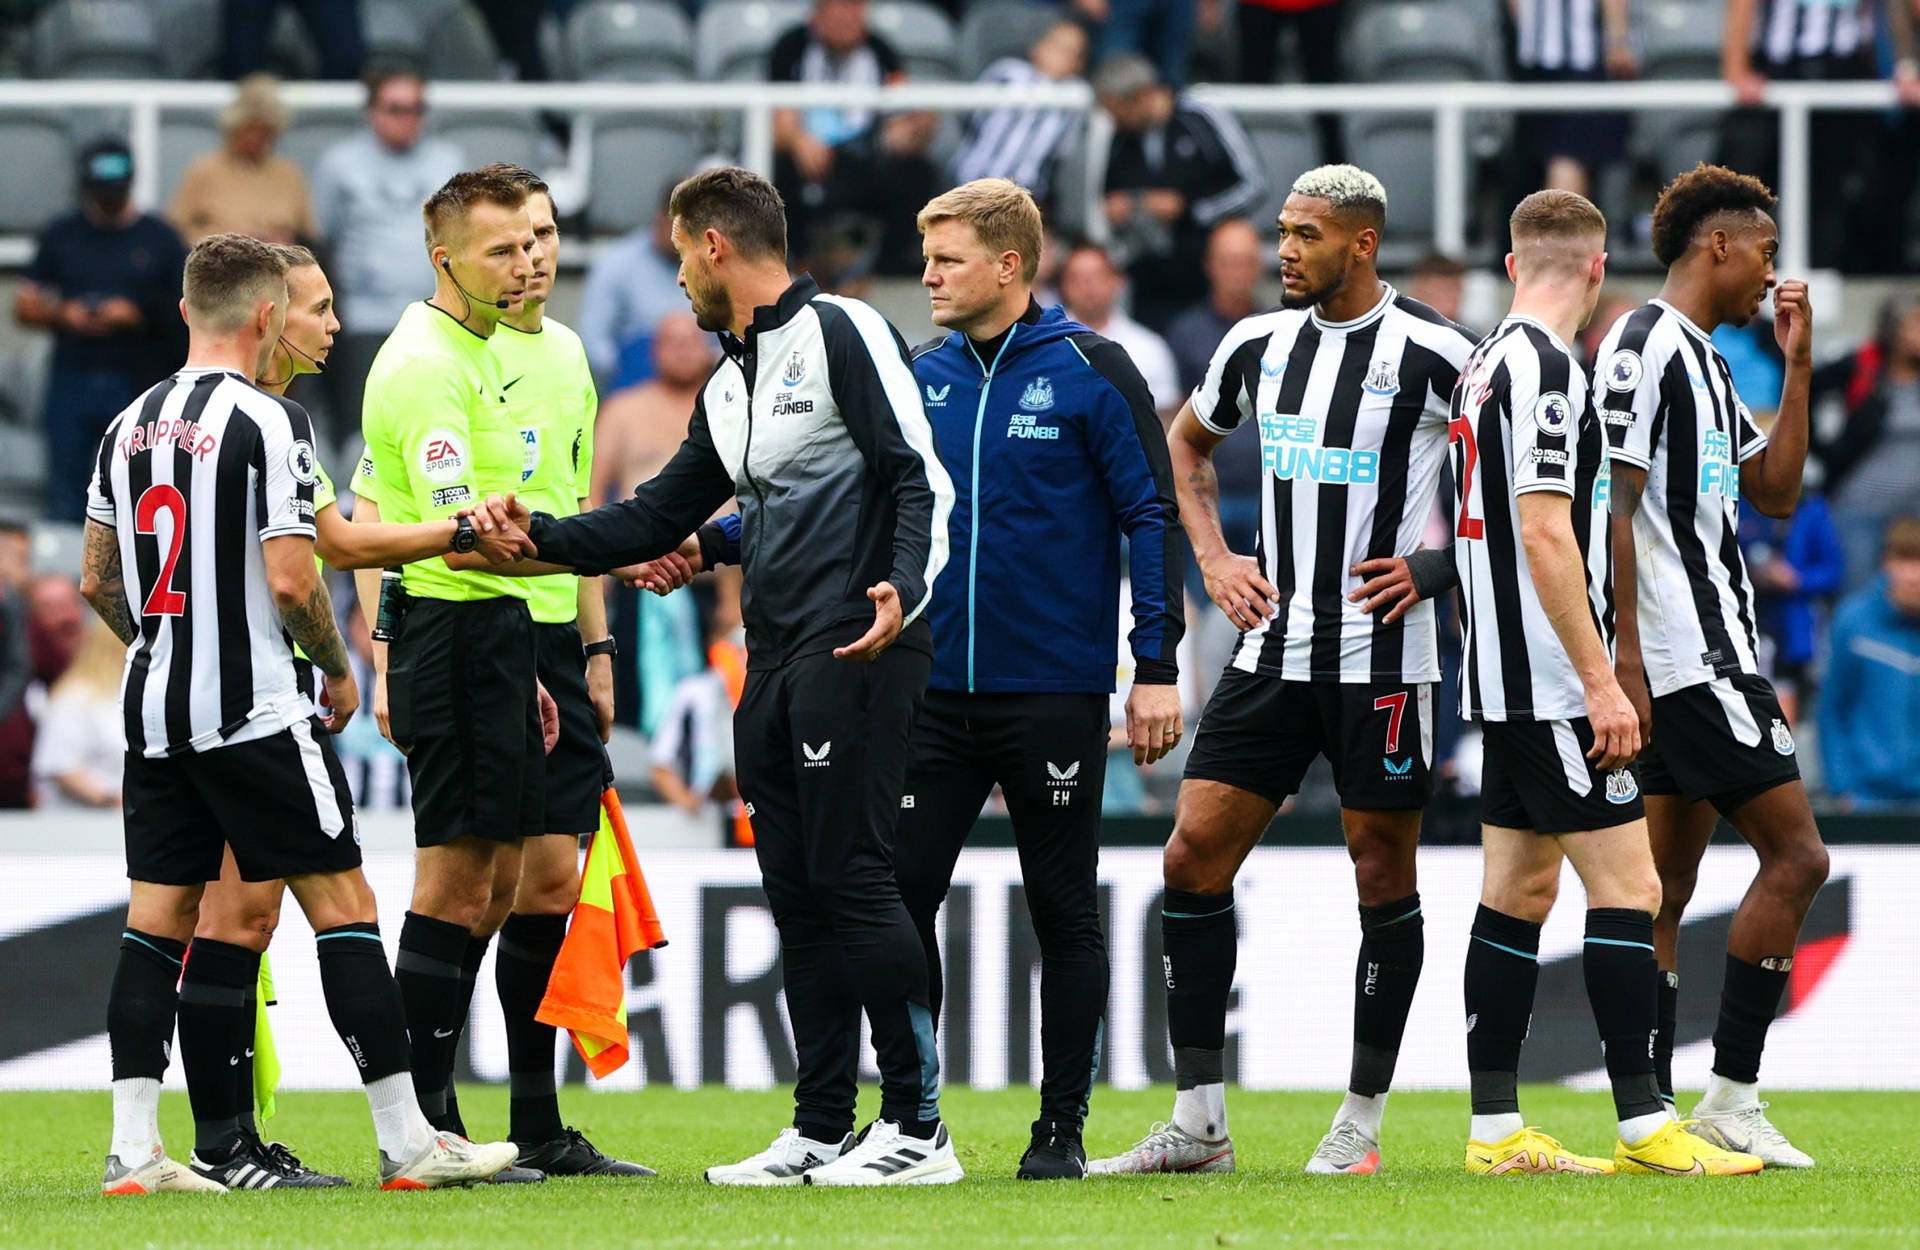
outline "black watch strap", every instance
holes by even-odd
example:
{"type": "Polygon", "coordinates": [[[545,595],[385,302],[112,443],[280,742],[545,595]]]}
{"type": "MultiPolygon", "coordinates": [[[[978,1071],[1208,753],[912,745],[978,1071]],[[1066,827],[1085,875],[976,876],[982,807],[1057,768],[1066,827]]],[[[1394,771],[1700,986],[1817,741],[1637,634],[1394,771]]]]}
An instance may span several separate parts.
{"type": "Polygon", "coordinates": [[[584,646],[584,653],[589,658],[602,655],[613,656],[618,653],[615,639],[610,636],[595,642],[589,643],[584,646]]]}
{"type": "Polygon", "coordinates": [[[477,547],[478,535],[470,516],[456,517],[456,527],[451,544],[452,552],[464,554],[472,551],[477,547]]]}

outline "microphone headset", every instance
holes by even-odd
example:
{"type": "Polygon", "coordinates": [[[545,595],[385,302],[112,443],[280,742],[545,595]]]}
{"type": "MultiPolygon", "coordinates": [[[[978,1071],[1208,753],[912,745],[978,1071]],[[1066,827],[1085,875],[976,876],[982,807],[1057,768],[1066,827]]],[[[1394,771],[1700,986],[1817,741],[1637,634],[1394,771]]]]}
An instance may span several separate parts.
{"type": "MultiPolygon", "coordinates": [[[[449,258],[442,256],[440,263],[441,267],[462,295],[469,305],[469,315],[475,298],[459,281],[452,272],[449,258]]],[[[498,310],[508,310],[511,306],[511,301],[505,297],[490,301],[479,301],[485,303],[489,303],[498,310]]]]}
{"type": "Polygon", "coordinates": [[[305,360],[312,366],[312,370],[316,375],[324,372],[325,364],[297,347],[283,334],[278,341],[278,346],[283,347],[291,354],[289,358],[289,373],[287,378],[281,379],[262,380],[261,386],[279,386],[291,381],[296,372],[291,356],[296,355],[305,360]]]}

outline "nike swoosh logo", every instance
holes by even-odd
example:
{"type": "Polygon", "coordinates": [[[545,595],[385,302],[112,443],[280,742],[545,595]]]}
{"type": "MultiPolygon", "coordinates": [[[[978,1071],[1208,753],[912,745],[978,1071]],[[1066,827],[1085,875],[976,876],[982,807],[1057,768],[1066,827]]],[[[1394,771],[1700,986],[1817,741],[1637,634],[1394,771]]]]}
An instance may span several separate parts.
{"type": "Polygon", "coordinates": [[[1636,1163],[1661,1173],[1672,1175],[1693,1175],[1704,1174],[1705,1170],[1700,1160],[1695,1159],[1691,1167],[1683,1169],[1666,1166],[1642,1159],[1634,1159],[1636,1163]]]}
{"type": "Polygon", "coordinates": [[[505,383],[501,389],[504,391],[509,389],[519,381],[523,379],[525,374],[518,376],[511,381],[505,383]]]}
{"type": "Polygon", "coordinates": [[[1195,1171],[1225,1157],[1230,1151],[1222,1150],[1204,1159],[1183,1166],[1175,1170],[1181,1172],[1195,1171]]]}
{"type": "Polygon", "coordinates": [[[441,1039],[452,1036],[457,1031],[452,1029],[442,1031],[437,1029],[433,1031],[433,1036],[441,1039]]]}
{"type": "Polygon", "coordinates": [[[255,1053],[252,1048],[248,1048],[245,1052],[245,1056],[244,1057],[249,1059],[253,1058],[255,1053]]]}
{"type": "Polygon", "coordinates": [[[229,1059],[230,1066],[237,1066],[239,1062],[239,1057],[235,1056],[229,1059]]]}

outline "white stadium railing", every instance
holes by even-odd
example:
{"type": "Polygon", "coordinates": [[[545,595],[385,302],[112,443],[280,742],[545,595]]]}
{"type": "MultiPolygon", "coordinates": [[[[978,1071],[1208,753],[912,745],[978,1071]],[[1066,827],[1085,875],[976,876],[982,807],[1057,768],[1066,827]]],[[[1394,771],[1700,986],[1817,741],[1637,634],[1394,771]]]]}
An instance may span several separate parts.
{"type": "MultiPolygon", "coordinates": [[[[1098,188],[1108,122],[1083,84],[1020,88],[1017,94],[999,86],[924,82],[882,87],[746,82],[621,83],[591,82],[553,84],[440,82],[430,85],[429,101],[437,114],[545,110],[589,116],[607,112],[736,115],[741,120],[739,160],[749,167],[770,174],[773,162],[773,111],[779,108],[833,106],[960,113],[1007,106],[1072,108],[1089,114],[1088,188],[1098,188]]],[[[1265,87],[1205,85],[1192,88],[1193,97],[1246,117],[1323,113],[1428,113],[1434,118],[1434,242],[1439,249],[1459,256],[1466,251],[1469,188],[1469,115],[1551,111],[1618,111],[1639,114],[1723,110],[1736,103],[1730,85],[1716,81],[1652,81],[1590,84],[1388,83],[1265,87]]],[[[151,208],[158,198],[161,120],[169,110],[205,114],[232,101],[233,85],[214,82],[98,80],[0,80],[0,111],[125,110],[136,161],[135,202],[151,208]]],[[[1820,110],[1877,110],[1898,107],[1890,82],[1768,84],[1762,101],[1781,117],[1781,266],[1788,271],[1804,270],[1812,206],[1809,165],[1810,113],[1820,110]]],[[[363,103],[363,89],[354,83],[288,83],[282,91],[297,120],[301,110],[353,111],[363,103]]],[[[0,259],[19,263],[19,246],[0,249],[0,259]]],[[[572,169],[592,185],[581,154],[572,169]]]]}

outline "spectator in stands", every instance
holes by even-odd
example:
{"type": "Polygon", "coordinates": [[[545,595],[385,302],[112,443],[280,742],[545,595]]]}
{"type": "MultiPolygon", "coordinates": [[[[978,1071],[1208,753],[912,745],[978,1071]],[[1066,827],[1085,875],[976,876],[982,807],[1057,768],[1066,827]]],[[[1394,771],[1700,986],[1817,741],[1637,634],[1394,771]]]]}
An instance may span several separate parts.
{"type": "MultiPolygon", "coordinates": [[[[1511,6],[1510,49],[1514,79],[1521,82],[1578,83],[1637,78],[1640,68],[1631,42],[1630,0],[1525,0],[1511,6]]],[[[1629,118],[1620,112],[1544,112],[1516,116],[1514,152],[1505,165],[1513,200],[1543,186],[1590,196],[1594,172],[1624,158],[1629,118]]]]}
{"type": "Polygon", "coordinates": [[[1872,575],[1879,539],[1894,516],[1920,513],[1920,298],[1909,295],[1890,299],[1882,308],[1874,341],[1815,372],[1813,390],[1816,407],[1839,403],[1846,414],[1837,435],[1822,439],[1821,457],[1826,473],[1825,485],[1846,555],[1845,587],[1849,592],[1863,587],[1872,575]]]}
{"type": "Polygon", "coordinates": [[[646,382],[612,393],[601,403],[595,428],[592,497],[597,503],[622,497],[657,474],[685,439],[691,413],[716,360],[713,337],[701,330],[693,314],[683,309],[662,319],[652,340],[652,377],[646,382]]]}
{"type": "Polygon", "coordinates": [[[85,625],[86,611],[73,578],[58,574],[45,574],[32,580],[26,589],[26,632],[31,664],[31,676],[26,697],[15,704],[11,716],[0,722],[0,807],[18,808],[31,805],[30,775],[35,741],[35,712],[43,702],[47,688],[59,680],[73,661],[85,625]]]}
{"type": "Polygon", "coordinates": [[[1841,587],[1844,561],[1843,550],[1824,498],[1819,493],[1807,492],[1789,519],[1768,518],[1748,501],[1741,503],[1739,543],[1756,590],[1756,626],[1771,650],[1771,676],[1782,707],[1790,723],[1797,722],[1799,709],[1812,697],[1813,662],[1816,657],[1819,619],[1828,601],[1841,587]]]}
{"type": "MultiPolygon", "coordinates": [[[[790,246],[796,265],[803,268],[817,244],[821,227],[838,218],[856,218],[877,236],[875,269],[886,275],[915,275],[922,268],[915,212],[934,192],[935,170],[927,155],[939,119],[923,113],[882,116],[871,109],[821,107],[775,111],[775,181],[787,204],[790,246]]],[[[904,63],[894,46],[867,28],[867,0],[816,0],[809,20],[783,33],[770,50],[769,77],[772,81],[875,85],[905,81],[904,63]]]]}
{"type": "Polygon", "coordinates": [[[273,150],[287,123],[287,113],[278,98],[275,78],[262,72],[240,82],[237,97],[221,114],[224,143],[194,160],[183,174],[167,215],[190,246],[210,234],[232,232],[281,243],[316,239],[306,180],[295,162],[273,150]]]}
{"type": "Polygon", "coordinates": [[[119,706],[119,689],[128,649],[104,622],[94,617],[84,631],[84,640],[70,667],[52,687],[37,725],[32,764],[36,806],[46,808],[119,808],[126,749],[123,718],[119,706]]]}
{"type": "Polygon", "coordinates": [[[1094,62],[1097,66],[1118,55],[1133,55],[1148,59],[1156,68],[1160,81],[1176,87],[1186,84],[1187,64],[1197,17],[1197,0],[1075,0],[1075,8],[1096,25],[1094,62]]]}
{"type": "Polygon", "coordinates": [[[1126,283],[1105,247],[1082,240],[1070,249],[1061,265],[1060,284],[1061,303],[1071,317],[1124,349],[1142,376],[1164,420],[1177,410],[1186,396],[1180,387],[1175,359],[1164,339],[1126,314],[1120,306],[1126,283]]]}
{"type": "MultiPolygon", "coordinates": [[[[1912,0],[1726,0],[1721,74],[1733,88],[1739,105],[1724,118],[1716,161],[1779,187],[1778,119],[1774,110],[1758,106],[1768,81],[1825,81],[1881,78],[1875,34],[1883,18],[1903,99],[1911,107],[1920,105],[1920,62],[1916,62],[1912,0]]],[[[1817,189],[1821,207],[1811,215],[1810,259],[1815,266],[1879,272],[1885,260],[1888,186],[1874,184],[1882,154],[1899,155],[1913,132],[1907,119],[1882,113],[1815,110],[1810,119],[1811,186],[1817,189]]]]}
{"type": "MultiPolygon", "coordinates": [[[[1291,30],[1296,53],[1299,77],[1309,84],[1332,84],[1342,80],[1344,68],[1343,38],[1347,19],[1348,0],[1237,0],[1235,15],[1240,57],[1239,82],[1262,85],[1279,82],[1279,42],[1284,31],[1291,30]]],[[[1338,114],[1314,114],[1321,164],[1342,163],[1344,150],[1338,114]]]]}
{"type": "Polygon", "coordinates": [[[1439,252],[1429,252],[1417,261],[1411,273],[1406,294],[1426,304],[1450,320],[1461,322],[1464,304],[1464,291],[1467,267],[1458,260],[1439,252]]]}
{"type": "Polygon", "coordinates": [[[722,844],[752,845],[750,828],[740,811],[734,765],[732,717],[743,688],[745,653],[738,592],[738,568],[715,570],[716,603],[706,622],[709,666],[680,679],[649,745],[653,786],[661,797],[695,818],[719,818],[724,804],[732,834],[722,844]]]}
{"type": "Polygon", "coordinates": [[[1826,681],[1819,709],[1820,744],[1827,788],[1834,797],[1855,808],[1880,808],[1920,803],[1920,519],[1908,515],[1895,520],[1886,533],[1882,572],[1868,587],[1843,602],[1833,617],[1826,681]]]}
{"type": "Polygon", "coordinates": [[[1223,220],[1247,216],[1266,195],[1265,177],[1240,125],[1227,113],[1176,94],[1144,57],[1121,53],[1101,64],[1094,76],[1094,88],[1115,129],[1107,165],[1104,207],[1117,255],[1122,257],[1135,294],[1134,313],[1148,326],[1162,330],[1180,310],[1207,295],[1202,261],[1210,231],[1223,220]]]}
{"type": "MultiPolygon", "coordinates": [[[[366,60],[360,7],[356,0],[297,0],[297,6],[319,61],[318,74],[322,79],[351,81],[360,77],[366,60]]],[[[223,0],[223,76],[232,82],[268,68],[272,32],[282,0],[223,0]]],[[[191,33],[181,31],[178,37],[193,37],[191,33]]]]}
{"type": "Polygon", "coordinates": [[[1248,220],[1236,218],[1219,223],[1210,233],[1202,268],[1208,284],[1208,296],[1180,313],[1167,328],[1166,341],[1175,358],[1181,392],[1188,393],[1201,382],[1215,348],[1235,323],[1259,311],[1258,292],[1266,251],[1258,229],[1248,220]]]}
{"type": "MultiPolygon", "coordinates": [[[[1258,289],[1268,248],[1251,222],[1236,218],[1220,223],[1211,233],[1204,265],[1209,288],[1208,298],[1184,311],[1169,327],[1166,338],[1178,370],[1178,398],[1169,402],[1176,407],[1201,383],[1214,352],[1234,323],[1259,311],[1258,289]]],[[[1214,450],[1222,528],[1233,550],[1248,554],[1259,522],[1259,492],[1263,478],[1257,422],[1245,422],[1214,450]]],[[[1197,567],[1188,560],[1188,579],[1200,602],[1207,603],[1197,567]]],[[[1224,621],[1223,613],[1210,613],[1224,621]]]]}
{"type": "MultiPolygon", "coordinates": [[[[1007,108],[972,113],[951,171],[956,185],[987,177],[1005,177],[1027,188],[1043,207],[1050,207],[1049,190],[1055,165],[1071,148],[1069,141],[1081,125],[1076,111],[1067,109],[1007,108]]],[[[1086,69],[1088,36],[1079,22],[1064,18],[1048,28],[1029,48],[1025,57],[1004,57],[987,66],[978,81],[1008,88],[1012,93],[1027,85],[1078,82],[1086,69]]]]}
{"type": "Polygon", "coordinates": [[[94,454],[109,421],[139,394],[178,366],[185,353],[184,322],[177,311],[186,251],[177,233],[163,220],[131,205],[132,156],[124,142],[111,138],[88,145],[79,159],[79,209],[55,219],[42,232],[15,303],[15,317],[21,325],[53,330],[55,339],[43,414],[47,443],[46,513],[50,519],[80,523],[94,454]]]}
{"type": "Polygon", "coordinates": [[[648,380],[654,370],[652,340],[664,317],[687,310],[687,298],[678,286],[679,259],[670,241],[670,218],[665,207],[672,188],[667,186],[652,224],[632,231],[604,248],[591,266],[585,280],[578,329],[602,395],[648,380]]]}
{"type": "Polygon", "coordinates": [[[365,79],[368,129],[333,146],[321,157],[315,179],[314,198],[318,227],[331,252],[330,272],[343,331],[336,336],[325,374],[333,428],[338,437],[358,426],[365,378],[378,349],[409,302],[431,296],[435,280],[422,249],[421,204],[467,162],[459,148],[444,140],[424,138],[425,79],[411,68],[387,67],[370,69],[365,79]]]}

